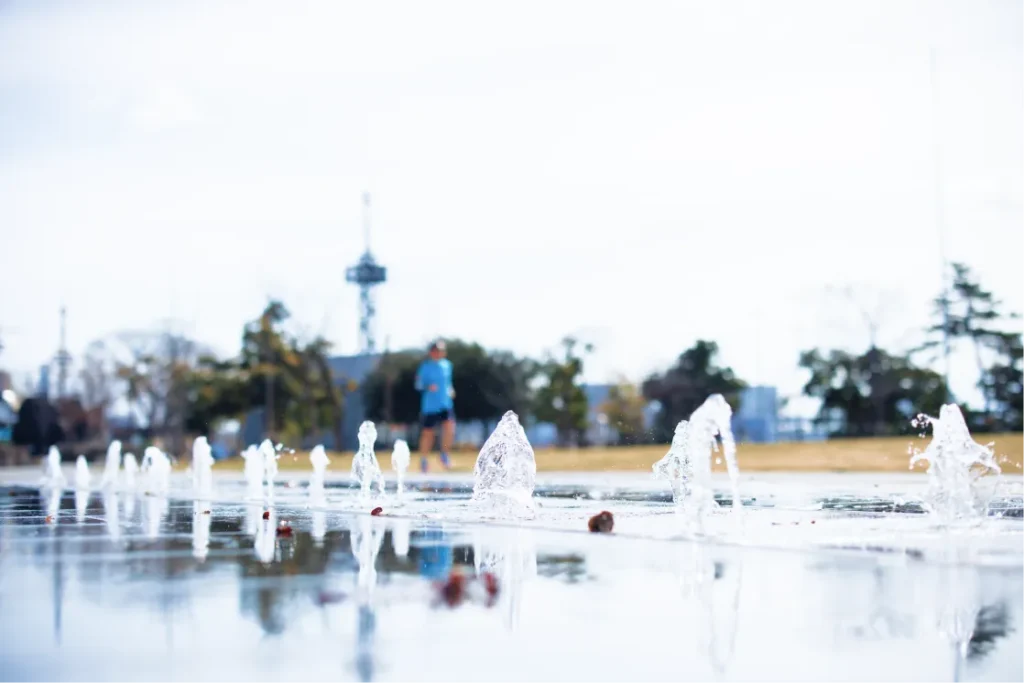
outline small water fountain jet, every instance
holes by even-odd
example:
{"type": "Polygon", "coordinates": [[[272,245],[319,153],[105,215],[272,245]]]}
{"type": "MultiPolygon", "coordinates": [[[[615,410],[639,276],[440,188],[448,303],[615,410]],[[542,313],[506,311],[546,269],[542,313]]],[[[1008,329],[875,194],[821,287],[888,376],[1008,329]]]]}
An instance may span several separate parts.
{"type": "Polygon", "coordinates": [[[274,481],[278,472],[278,465],[277,461],[280,456],[277,450],[269,439],[265,439],[259,446],[259,452],[262,457],[263,466],[262,477],[266,484],[266,496],[267,500],[272,500],[274,493],[274,481]]]}
{"type": "Polygon", "coordinates": [[[396,473],[396,493],[397,497],[402,498],[404,491],[404,479],[410,463],[411,455],[409,447],[406,441],[402,439],[397,439],[394,444],[391,459],[392,470],[396,473]]]}
{"type": "Polygon", "coordinates": [[[209,494],[212,489],[212,468],[214,461],[211,448],[205,436],[199,436],[193,442],[191,467],[193,478],[193,488],[195,493],[201,495],[209,494]]]}
{"type": "Polygon", "coordinates": [[[927,472],[929,487],[924,505],[927,511],[945,522],[980,520],[987,515],[989,501],[998,477],[992,477],[990,487],[983,486],[982,477],[986,474],[1001,475],[1001,469],[995,461],[994,451],[991,444],[983,446],[973,440],[959,407],[955,403],[941,406],[938,419],[921,414],[911,423],[918,427],[932,426],[932,439],[923,452],[911,448],[910,468],[924,459],[929,463],[927,472]]]}
{"type": "Polygon", "coordinates": [[[738,491],[738,469],[735,443],[731,430],[731,409],[721,394],[714,394],[692,413],[689,421],[683,420],[677,425],[670,448],[667,454],[653,466],[654,476],[668,481],[672,489],[674,502],[686,516],[699,525],[704,517],[715,507],[711,477],[712,453],[718,451],[718,438],[722,440],[722,447],[731,484],[733,509],[737,512],[743,508],[738,491]]]}
{"type": "Polygon", "coordinates": [[[494,431],[483,444],[474,468],[474,486],[472,500],[476,503],[489,507],[492,512],[499,515],[506,514],[516,515],[531,514],[534,509],[533,496],[536,474],[535,455],[516,414],[509,410],[501,419],[494,431]]]}
{"type": "Polygon", "coordinates": [[[360,497],[367,500],[371,495],[371,488],[375,482],[377,486],[377,494],[381,496],[384,492],[384,478],[374,451],[374,446],[377,436],[377,432],[373,422],[365,420],[360,426],[358,433],[359,448],[353,459],[351,472],[352,478],[360,484],[360,497]]]}
{"type": "Polygon", "coordinates": [[[56,446],[51,446],[48,451],[46,462],[46,467],[43,481],[45,485],[56,487],[63,487],[66,481],[62,468],[62,458],[60,453],[56,446]]]}
{"type": "Polygon", "coordinates": [[[130,489],[134,489],[136,485],[136,480],[139,469],[138,463],[134,455],[129,452],[124,455],[123,459],[124,481],[125,488],[130,489]]]}
{"type": "Polygon", "coordinates": [[[264,476],[264,454],[255,446],[251,445],[242,451],[241,456],[244,461],[244,475],[247,485],[247,498],[255,500],[262,498],[262,492],[264,476]]]}
{"type": "Polygon", "coordinates": [[[91,475],[85,455],[79,455],[76,460],[75,486],[77,490],[89,490],[91,482],[91,475]]]}
{"type": "Polygon", "coordinates": [[[169,490],[171,467],[171,463],[167,455],[157,447],[151,446],[145,449],[141,468],[146,474],[146,491],[155,494],[165,494],[169,490]]]}
{"type": "Polygon", "coordinates": [[[122,445],[119,440],[113,440],[107,448],[104,472],[101,482],[102,488],[107,488],[116,486],[121,465],[121,453],[122,445]]]}
{"type": "Polygon", "coordinates": [[[310,451],[310,461],[312,466],[313,472],[309,485],[309,490],[312,497],[318,500],[322,499],[324,495],[324,491],[325,471],[330,462],[323,445],[317,445],[310,451]]]}

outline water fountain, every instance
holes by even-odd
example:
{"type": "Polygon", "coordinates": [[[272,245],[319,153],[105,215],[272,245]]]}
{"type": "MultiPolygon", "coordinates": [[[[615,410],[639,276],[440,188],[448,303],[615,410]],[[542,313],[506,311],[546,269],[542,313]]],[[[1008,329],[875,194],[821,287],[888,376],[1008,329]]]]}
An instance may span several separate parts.
{"type": "Polygon", "coordinates": [[[44,484],[55,487],[62,487],[66,481],[61,464],[62,460],[61,455],[56,446],[51,446],[48,451],[46,462],[46,468],[44,476],[44,484]]]}
{"type": "Polygon", "coordinates": [[[481,449],[474,468],[474,485],[472,501],[488,507],[491,512],[500,515],[507,514],[516,515],[531,514],[534,508],[533,497],[536,474],[535,454],[514,411],[507,411],[494,431],[488,438],[481,449]]]}
{"type": "Polygon", "coordinates": [[[79,455],[76,460],[76,468],[75,487],[79,490],[87,490],[90,488],[91,478],[87,460],[84,455],[79,455]]]}
{"type": "Polygon", "coordinates": [[[262,474],[266,484],[266,496],[267,500],[272,500],[274,492],[274,481],[278,472],[278,466],[277,461],[280,456],[271,441],[268,439],[262,442],[259,447],[259,452],[262,456],[263,468],[262,474]]]}
{"type": "Polygon", "coordinates": [[[193,488],[196,494],[209,494],[212,489],[212,468],[214,461],[211,448],[206,437],[201,436],[194,439],[192,451],[192,462],[193,488]]]}
{"type": "Polygon", "coordinates": [[[121,465],[121,451],[122,445],[119,440],[113,440],[107,448],[104,472],[101,482],[101,487],[106,488],[116,486],[119,472],[121,465]]]}
{"type": "Polygon", "coordinates": [[[251,445],[242,451],[241,456],[244,461],[244,475],[247,485],[247,498],[255,500],[262,498],[262,492],[264,476],[264,454],[255,446],[251,445]]]}
{"type": "Polygon", "coordinates": [[[146,473],[147,491],[154,494],[166,494],[169,489],[170,482],[171,464],[167,455],[157,447],[150,446],[145,448],[141,470],[146,473]]]}
{"type": "Polygon", "coordinates": [[[133,453],[126,453],[123,458],[124,480],[125,488],[130,490],[135,488],[136,484],[136,479],[139,469],[138,463],[133,453]]]}
{"type": "Polygon", "coordinates": [[[411,456],[409,447],[406,441],[402,439],[397,439],[394,444],[391,459],[392,470],[396,473],[396,495],[401,498],[404,492],[404,478],[409,466],[411,456]]]}
{"type": "Polygon", "coordinates": [[[378,495],[382,495],[384,491],[384,478],[374,451],[374,445],[378,434],[372,421],[364,421],[360,426],[358,433],[359,448],[353,459],[352,466],[352,478],[360,484],[360,497],[367,500],[371,495],[371,487],[376,482],[378,495]]]}
{"type": "Polygon", "coordinates": [[[715,507],[711,477],[712,453],[718,450],[717,439],[721,439],[732,490],[732,503],[734,511],[742,510],[742,503],[738,491],[738,469],[735,443],[731,430],[731,409],[722,395],[716,394],[711,396],[693,412],[689,421],[683,420],[677,425],[670,448],[667,454],[653,466],[654,476],[667,480],[672,488],[674,502],[687,517],[699,526],[703,518],[715,507]]]}
{"type": "Polygon", "coordinates": [[[998,477],[990,478],[990,486],[984,486],[982,478],[985,474],[1001,474],[1001,470],[995,460],[993,448],[976,443],[972,438],[960,409],[953,403],[941,407],[938,419],[920,414],[912,423],[919,427],[932,426],[932,439],[924,451],[911,451],[910,468],[922,460],[928,461],[929,465],[927,472],[929,487],[924,507],[945,523],[983,519],[987,514],[989,502],[998,477]]]}
{"type": "Polygon", "coordinates": [[[309,489],[312,496],[317,497],[322,497],[324,491],[325,471],[330,461],[323,446],[318,444],[310,451],[310,461],[313,469],[313,473],[309,485],[309,489]]]}

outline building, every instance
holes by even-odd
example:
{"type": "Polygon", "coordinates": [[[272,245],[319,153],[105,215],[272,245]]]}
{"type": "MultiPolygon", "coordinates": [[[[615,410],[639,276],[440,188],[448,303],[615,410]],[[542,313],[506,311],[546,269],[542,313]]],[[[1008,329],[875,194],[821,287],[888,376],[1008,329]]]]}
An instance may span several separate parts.
{"type": "Polygon", "coordinates": [[[777,388],[770,386],[751,386],[743,389],[740,398],[740,404],[732,419],[732,429],[737,442],[764,443],[772,443],[778,440],[778,410],[779,402],[777,388]]]}

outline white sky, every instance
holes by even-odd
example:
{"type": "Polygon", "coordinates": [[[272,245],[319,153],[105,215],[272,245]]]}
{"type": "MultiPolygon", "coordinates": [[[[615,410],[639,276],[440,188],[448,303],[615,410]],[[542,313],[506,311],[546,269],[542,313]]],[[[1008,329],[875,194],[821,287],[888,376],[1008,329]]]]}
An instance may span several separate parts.
{"type": "Polygon", "coordinates": [[[699,336],[719,340],[725,360],[749,381],[778,384],[785,394],[799,391],[798,351],[818,344],[863,348],[868,337],[858,315],[825,289],[854,285],[867,307],[883,301],[881,343],[911,345],[939,286],[932,129],[938,121],[949,257],[968,262],[1011,307],[1022,312],[1024,54],[1019,1],[739,2],[312,2],[38,3],[0,3],[0,239],[2,365],[18,373],[33,371],[56,350],[59,306],[67,303],[72,354],[98,336],[178,318],[193,335],[227,353],[236,351],[243,322],[257,315],[269,294],[284,299],[305,332],[325,334],[342,354],[357,350],[357,291],[342,278],[362,250],[360,194],[374,195],[374,252],[389,269],[389,281],[378,293],[378,338],[400,348],[442,334],[535,354],[574,332],[598,345],[586,375],[599,382],[621,371],[636,379],[668,363],[699,336]],[[935,48],[939,104],[935,120],[929,81],[929,48],[935,48]]]}

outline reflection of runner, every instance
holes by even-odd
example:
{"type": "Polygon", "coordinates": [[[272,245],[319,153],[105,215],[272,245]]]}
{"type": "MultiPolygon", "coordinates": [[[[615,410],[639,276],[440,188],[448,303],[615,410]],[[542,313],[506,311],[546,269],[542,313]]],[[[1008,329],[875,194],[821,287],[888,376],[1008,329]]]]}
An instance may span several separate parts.
{"type": "Polygon", "coordinates": [[[453,565],[453,555],[451,545],[444,545],[445,538],[442,530],[430,529],[423,532],[423,541],[427,543],[425,547],[421,546],[419,558],[419,570],[421,575],[429,579],[444,580],[449,576],[453,565]]]}

